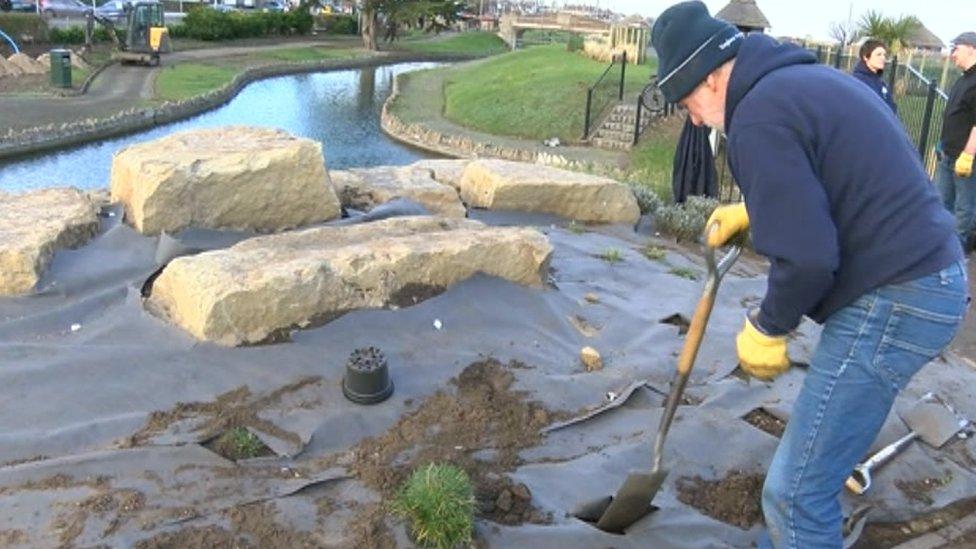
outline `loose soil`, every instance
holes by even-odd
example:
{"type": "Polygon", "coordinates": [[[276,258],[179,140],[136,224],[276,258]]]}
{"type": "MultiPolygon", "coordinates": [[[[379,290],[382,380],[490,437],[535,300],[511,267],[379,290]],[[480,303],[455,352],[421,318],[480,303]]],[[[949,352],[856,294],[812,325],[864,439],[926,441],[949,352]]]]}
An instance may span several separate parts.
{"type": "MultiPolygon", "coordinates": [[[[936,531],[944,527],[976,512],[976,496],[968,499],[957,501],[940,509],[919,516],[911,520],[902,522],[867,523],[858,541],[853,545],[851,549],[872,549],[880,547],[892,547],[927,533],[936,531]]],[[[949,547],[963,548],[974,547],[973,544],[955,545],[966,538],[976,540],[976,531],[959,540],[955,540],[949,547]]]]}
{"type": "Polygon", "coordinates": [[[301,440],[297,434],[282,429],[271,422],[261,419],[257,415],[260,411],[279,402],[283,396],[300,390],[309,385],[322,382],[321,376],[309,376],[282,387],[260,398],[252,398],[252,394],[246,385],[219,395],[214,402],[177,403],[173,408],[167,411],[156,411],[151,413],[145,425],[123,443],[123,447],[141,446],[147,443],[155,436],[166,431],[172,424],[191,419],[200,419],[194,431],[200,432],[199,441],[210,440],[229,430],[239,427],[248,427],[300,446],[301,440]]]}
{"type": "Polygon", "coordinates": [[[677,484],[679,501],[691,506],[708,516],[743,529],[747,530],[760,521],[762,516],[761,505],[761,495],[764,476],[738,471],[732,471],[725,478],[715,481],[709,481],[697,476],[680,478],[677,484]]]}
{"type": "Polygon", "coordinates": [[[777,438],[781,438],[785,430],[786,422],[778,418],[765,410],[761,408],[757,408],[745,415],[742,419],[753,426],[777,438]]]}
{"type": "Polygon", "coordinates": [[[478,516],[501,524],[548,523],[552,518],[531,506],[531,494],[525,485],[513,485],[504,473],[514,470],[519,463],[518,450],[539,444],[541,429],[551,422],[553,416],[537,403],[524,402],[523,394],[510,390],[514,379],[509,369],[517,365],[504,366],[492,358],[469,365],[452,383],[457,389],[455,394],[440,392],[430,397],[381,436],[364,440],[354,450],[352,470],[364,483],[387,497],[391,496],[414,469],[429,463],[451,463],[464,469],[472,480],[478,502],[478,516]]]}
{"type": "Polygon", "coordinates": [[[916,479],[912,480],[895,480],[895,486],[910,500],[928,505],[932,504],[931,492],[950,483],[952,479],[952,475],[950,471],[946,471],[946,476],[940,477],[916,479]]]}

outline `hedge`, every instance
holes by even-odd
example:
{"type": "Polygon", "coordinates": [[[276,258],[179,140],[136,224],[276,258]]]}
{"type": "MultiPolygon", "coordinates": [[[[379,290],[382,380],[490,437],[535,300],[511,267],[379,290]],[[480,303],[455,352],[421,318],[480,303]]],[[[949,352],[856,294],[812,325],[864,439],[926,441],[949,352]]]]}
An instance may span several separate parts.
{"type": "Polygon", "coordinates": [[[48,35],[48,26],[46,21],[41,17],[35,14],[23,13],[8,13],[0,12],[0,28],[14,40],[18,44],[28,36],[35,41],[43,41],[48,35]]]}
{"type": "MultiPolygon", "coordinates": [[[[64,28],[50,28],[48,32],[48,42],[52,44],[83,44],[85,36],[84,28],[80,26],[72,26],[64,28]]],[[[97,26],[93,32],[93,42],[109,42],[110,40],[107,27],[97,26]]],[[[116,28],[115,30],[117,38],[120,42],[124,42],[126,38],[124,29],[116,28]]]]}
{"type": "Polygon", "coordinates": [[[328,34],[347,35],[354,35],[358,34],[358,19],[349,15],[339,14],[324,14],[317,17],[316,26],[328,34]]]}
{"type": "Polygon", "coordinates": [[[299,9],[284,13],[271,12],[244,13],[239,11],[223,12],[208,8],[200,8],[190,11],[185,17],[182,24],[185,27],[177,32],[193,39],[208,41],[242,38],[254,38],[275,35],[298,34],[307,34],[312,30],[313,18],[307,9],[299,9]]]}

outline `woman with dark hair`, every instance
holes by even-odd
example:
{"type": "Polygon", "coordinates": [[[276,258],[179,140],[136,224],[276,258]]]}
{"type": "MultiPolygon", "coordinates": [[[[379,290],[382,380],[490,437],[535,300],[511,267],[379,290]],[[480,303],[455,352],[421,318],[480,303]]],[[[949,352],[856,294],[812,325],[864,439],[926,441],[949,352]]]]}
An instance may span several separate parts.
{"type": "Polygon", "coordinates": [[[860,60],[852,72],[853,76],[867,85],[877,93],[897,115],[897,108],[887,84],[883,81],[882,76],[887,57],[886,43],[876,39],[867,39],[860,48],[859,53],[860,60]]]}

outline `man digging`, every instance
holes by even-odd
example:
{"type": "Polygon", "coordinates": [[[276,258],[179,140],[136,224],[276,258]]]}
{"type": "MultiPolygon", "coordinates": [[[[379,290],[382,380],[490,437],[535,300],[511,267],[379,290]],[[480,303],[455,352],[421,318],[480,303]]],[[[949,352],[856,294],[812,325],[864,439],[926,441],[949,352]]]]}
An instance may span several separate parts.
{"type": "Polygon", "coordinates": [[[790,368],[786,337],[805,315],[822,324],[824,329],[764,484],[762,503],[767,529],[759,543],[765,547],[842,547],[842,514],[838,497],[846,478],[877,436],[897,394],[917,371],[949,345],[965,313],[967,285],[962,250],[952,217],[944,208],[894,113],[863,84],[836,70],[817,64],[813,54],[759,34],[745,36],[732,26],[709,15],[703,3],[678,3],[662,13],[653,27],[652,42],[659,55],[658,84],[665,98],[686,108],[692,121],[727,132],[729,165],[746,203],[719,207],[709,219],[720,227],[709,236],[709,246],[720,246],[737,233],[751,228],[755,250],[770,259],[767,292],[758,309],[749,312],[736,342],[741,368],[751,375],[768,381],[790,368]]]}

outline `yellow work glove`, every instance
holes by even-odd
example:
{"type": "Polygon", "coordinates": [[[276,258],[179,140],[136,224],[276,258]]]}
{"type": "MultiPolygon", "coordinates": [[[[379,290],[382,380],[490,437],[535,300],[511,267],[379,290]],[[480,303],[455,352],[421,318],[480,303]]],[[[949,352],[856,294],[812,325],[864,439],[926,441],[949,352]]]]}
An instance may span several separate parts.
{"type": "Polygon", "coordinates": [[[710,247],[716,248],[725,244],[733,237],[741,232],[748,230],[749,226],[749,218],[744,202],[732,205],[718,206],[711,215],[706,225],[706,244],[710,247]],[[716,222],[719,227],[714,231],[708,230],[716,222]]]}
{"type": "Polygon", "coordinates": [[[741,368],[750,375],[762,380],[770,380],[788,370],[790,366],[790,360],[787,353],[787,340],[785,336],[770,336],[762,333],[756,328],[751,320],[747,317],[743,328],[736,340],[738,356],[741,368]]]}
{"type": "Polygon", "coordinates": [[[973,166],[974,156],[975,155],[963,152],[958,157],[954,166],[954,172],[958,177],[967,178],[971,176],[973,172],[973,166]]]}

